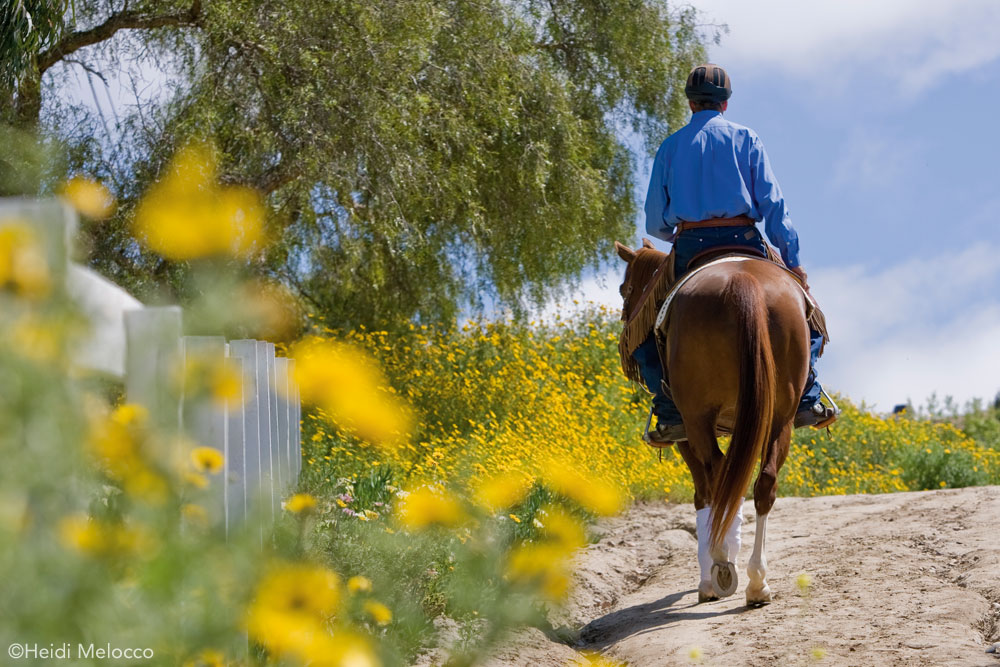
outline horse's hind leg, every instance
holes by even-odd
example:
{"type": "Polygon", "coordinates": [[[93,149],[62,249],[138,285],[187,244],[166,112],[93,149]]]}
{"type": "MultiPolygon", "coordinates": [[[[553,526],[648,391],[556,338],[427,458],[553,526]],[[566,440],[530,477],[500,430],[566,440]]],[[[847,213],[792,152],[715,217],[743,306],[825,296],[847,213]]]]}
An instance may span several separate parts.
{"type": "Polygon", "coordinates": [[[723,456],[715,435],[715,414],[705,414],[696,419],[685,420],[688,436],[688,452],[681,451],[683,457],[694,456],[697,460],[697,466],[689,462],[696,484],[696,534],[698,542],[698,559],[700,572],[699,591],[699,602],[706,602],[730,595],[736,590],[736,569],[731,564],[726,545],[720,545],[713,551],[710,544],[709,535],[712,507],[712,494],[716,477],[722,466],[723,456]],[[713,580],[718,580],[718,567],[725,568],[724,578],[728,577],[724,586],[713,584],[713,580]],[[699,491],[699,476],[693,473],[698,466],[702,472],[699,491]]]}
{"type": "Polygon", "coordinates": [[[754,500],[756,512],[755,536],[753,552],[748,563],[747,573],[750,581],[746,590],[747,604],[753,606],[768,604],[771,600],[771,593],[765,578],[767,567],[766,557],[764,552],[768,514],[776,500],[777,474],[787,455],[791,436],[791,424],[784,426],[777,437],[770,442],[760,473],[754,486],[754,500]]]}
{"type": "Polygon", "coordinates": [[[707,534],[707,522],[711,509],[711,487],[708,475],[708,468],[695,454],[689,442],[681,442],[675,445],[691,472],[694,488],[694,503],[696,511],[696,535],[698,542],[698,561],[700,572],[700,577],[698,589],[698,603],[713,601],[718,599],[711,581],[711,569],[713,562],[708,549],[707,534]]]}

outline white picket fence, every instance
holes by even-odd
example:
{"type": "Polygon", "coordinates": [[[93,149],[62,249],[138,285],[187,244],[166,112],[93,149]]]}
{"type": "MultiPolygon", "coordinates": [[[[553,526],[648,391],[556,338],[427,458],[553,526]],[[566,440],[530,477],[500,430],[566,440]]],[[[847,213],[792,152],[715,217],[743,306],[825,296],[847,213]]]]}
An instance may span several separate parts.
{"type": "Polygon", "coordinates": [[[29,221],[43,232],[49,262],[57,279],[65,279],[67,291],[91,322],[91,332],[74,352],[74,362],[79,368],[124,381],[126,401],[145,405],[166,430],[182,432],[198,444],[215,448],[223,454],[225,470],[211,488],[217,499],[210,511],[231,530],[251,515],[260,517],[260,534],[263,541],[284,499],[296,486],[301,469],[301,402],[293,380],[294,360],[275,356],[274,344],[255,340],[227,340],[220,336],[182,336],[182,310],[178,307],[145,307],[125,291],[84,266],[77,265],[67,259],[77,225],[75,213],[56,200],[0,199],[0,226],[16,220],[29,221]],[[225,401],[178,391],[177,379],[188,361],[194,359],[204,367],[227,367],[241,379],[238,394],[225,401]]]}

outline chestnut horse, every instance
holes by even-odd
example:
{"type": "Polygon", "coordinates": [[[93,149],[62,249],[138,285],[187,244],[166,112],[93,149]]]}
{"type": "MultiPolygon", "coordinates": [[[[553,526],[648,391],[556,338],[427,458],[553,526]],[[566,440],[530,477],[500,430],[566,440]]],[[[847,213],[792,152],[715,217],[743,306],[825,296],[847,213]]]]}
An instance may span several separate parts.
{"type": "MultiPolygon", "coordinates": [[[[754,549],[748,565],[747,605],[767,604],[771,598],[767,582],[764,550],[767,516],[775,501],[778,472],[788,455],[793,421],[807,377],[809,365],[809,334],[806,320],[807,304],[803,291],[789,271],[768,261],[751,259],[708,266],[685,282],[674,295],[665,336],[660,349],[674,400],[683,420],[688,440],[676,445],[693,478],[701,575],[699,602],[729,596],[737,589],[736,560],[739,552],[743,499],[758,460],[762,463],[754,487],[754,503],[757,517],[754,549]],[[724,455],[716,439],[719,433],[732,433],[729,449],[724,455]]],[[[618,253],[628,264],[621,292],[625,300],[623,316],[627,323],[654,271],[667,256],[647,242],[637,251],[616,243],[618,253]]]]}

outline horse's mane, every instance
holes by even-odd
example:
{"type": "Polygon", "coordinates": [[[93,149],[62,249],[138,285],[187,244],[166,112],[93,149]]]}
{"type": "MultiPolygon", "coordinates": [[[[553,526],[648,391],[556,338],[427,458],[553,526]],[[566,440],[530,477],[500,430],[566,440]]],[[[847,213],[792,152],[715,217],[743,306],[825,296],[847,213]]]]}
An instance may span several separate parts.
{"type": "Polygon", "coordinates": [[[653,327],[657,314],[656,304],[664,298],[673,281],[673,267],[665,263],[669,255],[652,248],[642,247],[637,250],[634,259],[630,262],[623,285],[625,298],[623,313],[624,326],[619,342],[619,352],[624,373],[630,379],[638,383],[642,382],[640,370],[632,355],[635,349],[646,339],[653,327]],[[663,270],[657,276],[653,276],[662,266],[663,270]]]}
{"type": "MultiPolygon", "coordinates": [[[[631,293],[637,295],[632,304],[633,309],[639,302],[640,296],[649,284],[655,272],[663,263],[667,256],[666,253],[650,248],[643,247],[638,249],[634,260],[630,263],[626,278],[626,289],[631,288],[631,293]]],[[[629,318],[634,314],[628,313],[629,318]]]]}

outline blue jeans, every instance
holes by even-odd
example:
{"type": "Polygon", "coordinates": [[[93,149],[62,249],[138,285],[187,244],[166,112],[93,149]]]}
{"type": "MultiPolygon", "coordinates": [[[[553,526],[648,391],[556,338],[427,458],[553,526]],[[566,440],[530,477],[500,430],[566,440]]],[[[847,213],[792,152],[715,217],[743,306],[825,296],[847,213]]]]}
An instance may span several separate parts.
{"type": "MultiPolygon", "coordinates": [[[[762,237],[757,227],[715,227],[688,231],[681,234],[674,240],[675,264],[675,274],[678,278],[685,272],[692,259],[704,250],[715,247],[738,245],[756,249],[766,255],[766,248],[762,237]]],[[[653,409],[659,424],[670,425],[680,424],[682,420],[674,402],[662,391],[663,368],[654,336],[652,332],[632,354],[639,365],[644,382],[653,396],[653,409]]],[[[817,379],[815,368],[822,342],[822,334],[810,328],[810,368],[805,389],[798,408],[799,412],[809,409],[819,400],[822,388],[817,379]]]]}

